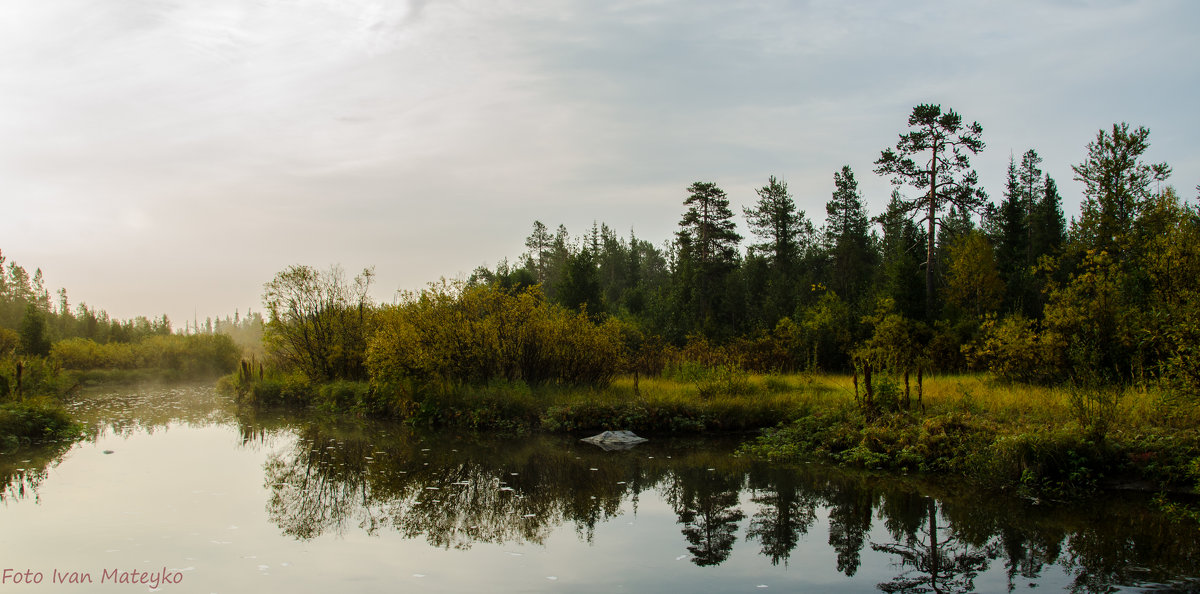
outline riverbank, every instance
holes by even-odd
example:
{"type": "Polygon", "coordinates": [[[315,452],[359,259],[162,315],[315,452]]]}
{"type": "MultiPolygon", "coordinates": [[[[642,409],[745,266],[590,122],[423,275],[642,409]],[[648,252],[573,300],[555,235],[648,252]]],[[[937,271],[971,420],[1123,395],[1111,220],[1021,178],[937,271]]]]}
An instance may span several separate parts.
{"type": "Polygon", "coordinates": [[[605,388],[532,387],[520,382],[494,382],[481,386],[427,386],[406,394],[379,395],[367,383],[341,382],[313,388],[295,376],[238,381],[236,375],[222,381],[226,389],[238,391],[244,401],[302,404],[323,411],[403,418],[413,425],[514,433],[547,432],[579,433],[623,428],[647,435],[762,431],[740,448],[743,455],[781,462],[817,461],[847,467],[952,477],[992,488],[1040,498],[1067,499],[1109,488],[1188,491],[1195,487],[1200,456],[1200,411],[1193,405],[1172,401],[1163,393],[1130,389],[1049,387],[1002,383],[986,375],[934,376],[910,381],[907,407],[902,378],[876,377],[873,407],[862,406],[863,391],[850,376],[809,374],[769,375],[716,370],[700,373],[694,370],[653,378],[619,377],[605,388]]]}
{"type": "Polygon", "coordinates": [[[8,452],[23,446],[51,441],[69,439],[80,434],[81,426],[72,420],[67,410],[58,402],[45,397],[40,397],[27,400],[0,404],[0,452],[8,452]]]}

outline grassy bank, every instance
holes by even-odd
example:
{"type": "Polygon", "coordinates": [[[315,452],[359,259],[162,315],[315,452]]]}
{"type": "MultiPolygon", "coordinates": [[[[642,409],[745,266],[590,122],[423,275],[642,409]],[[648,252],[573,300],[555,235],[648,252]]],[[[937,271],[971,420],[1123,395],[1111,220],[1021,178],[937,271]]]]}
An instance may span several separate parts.
{"type": "Polygon", "coordinates": [[[72,421],[67,411],[56,401],[44,397],[17,402],[7,402],[0,405],[0,452],[7,452],[30,444],[74,438],[80,434],[81,428],[78,424],[72,421]]]}
{"type": "Polygon", "coordinates": [[[1159,391],[1109,388],[1045,387],[998,383],[983,375],[934,377],[925,381],[920,405],[909,410],[885,405],[876,411],[865,411],[854,403],[852,379],[834,376],[817,377],[812,382],[849,398],[805,399],[809,413],[768,431],[742,448],[743,453],[780,461],[817,461],[853,467],[951,476],[1028,496],[1046,498],[1072,498],[1104,488],[1169,489],[1190,490],[1197,481],[1197,462],[1200,458],[1200,408],[1172,401],[1159,391]]]}
{"type": "Polygon", "coordinates": [[[383,394],[367,383],[340,381],[314,387],[301,376],[267,373],[261,376],[238,374],[224,378],[219,387],[249,403],[272,405],[297,405],[333,412],[344,412],[357,415],[402,418],[417,426],[525,433],[538,431],[561,432],[615,429],[628,429],[649,433],[690,433],[710,431],[745,431],[765,428],[798,418],[802,411],[800,394],[811,396],[820,388],[806,389],[798,378],[746,374],[729,370],[717,370],[684,377],[643,378],[619,377],[605,387],[572,387],[547,384],[532,386],[524,382],[494,381],[484,384],[430,383],[407,387],[395,393],[383,394]]]}
{"type": "Polygon", "coordinates": [[[1164,393],[1131,389],[1047,387],[1000,383],[985,375],[926,377],[919,392],[914,378],[909,385],[909,407],[905,409],[903,378],[876,377],[875,408],[867,410],[858,402],[853,377],[841,375],[762,375],[723,369],[684,369],[653,378],[619,377],[604,388],[530,386],[522,382],[493,382],[483,385],[424,385],[393,394],[380,394],[364,382],[339,382],[314,388],[297,376],[227,377],[222,384],[249,402],[298,404],[325,411],[402,418],[415,425],[518,433],[539,432],[586,432],[628,428],[644,435],[765,430],[741,448],[744,454],[779,461],[818,461],[842,466],[950,476],[1039,498],[1071,498],[1102,488],[1189,489],[1195,484],[1200,448],[1200,408],[1169,400],[1164,393]]]}

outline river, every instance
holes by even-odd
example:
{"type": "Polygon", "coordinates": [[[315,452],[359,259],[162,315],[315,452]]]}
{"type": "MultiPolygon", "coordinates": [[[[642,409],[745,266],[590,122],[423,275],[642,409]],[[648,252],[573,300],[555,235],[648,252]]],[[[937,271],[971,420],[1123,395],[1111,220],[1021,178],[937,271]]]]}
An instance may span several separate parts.
{"type": "Polygon", "coordinates": [[[1112,495],[1072,506],[992,496],[909,478],[850,473],[815,465],[784,467],[737,458],[733,439],[658,438],[624,451],[607,451],[565,435],[510,438],[414,431],[402,424],[333,419],[295,412],[242,409],[206,385],[91,393],[79,396],[69,407],[89,427],[87,439],[0,454],[0,594],[110,591],[221,592],[823,592],[1200,591],[1200,534],[1194,526],[1170,523],[1143,494],[1112,495]]]}

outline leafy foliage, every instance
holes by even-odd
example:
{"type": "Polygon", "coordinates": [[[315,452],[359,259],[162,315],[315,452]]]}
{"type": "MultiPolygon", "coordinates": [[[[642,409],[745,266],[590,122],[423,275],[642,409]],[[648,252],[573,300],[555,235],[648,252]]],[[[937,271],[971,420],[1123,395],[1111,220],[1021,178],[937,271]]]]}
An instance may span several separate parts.
{"type": "Polygon", "coordinates": [[[367,294],[374,275],[372,270],[366,269],[349,284],[340,268],[334,267],[324,272],[305,266],[292,266],[277,274],[264,288],[263,300],[269,315],[264,338],[270,353],[286,364],[299,370],[315,381],[338,379],[366,379],[365,352],[371,326],[369,318],[374,312],[367,294]]]}
{"type": "Polygon", "coordinates": [[[413,392],[413,386],[461,382],[480,385],[496,379],[531,383],[604,384],[620,369],[624,353],[619,322],[612,318],[600,323],[547,302],[537,287],[514,293],[491,287],[466,287],[461,284],[442,282],[416,294],[406,294],[399,305],[383,308],[379,313],[379,328],[370,342],[367,364],[372,382],[381,389],[413,392]]]}

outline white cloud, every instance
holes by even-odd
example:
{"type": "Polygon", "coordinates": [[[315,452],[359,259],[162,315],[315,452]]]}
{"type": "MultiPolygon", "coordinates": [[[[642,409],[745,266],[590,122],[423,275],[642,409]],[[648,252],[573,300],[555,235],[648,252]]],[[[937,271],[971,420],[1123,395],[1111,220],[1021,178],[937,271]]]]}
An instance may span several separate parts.
{"type": "Polygon", "coordinates": [[[376,265],[382,294],[516,255],[533,218],[580,232],[595,219],[658,243],[673,232],[688,183],[715,179],[741,204],[772,174],[785,177],[803,209],[820,222],[836,168],[854,166],[872,207],[881,208],[890,187],[869,172],[881,149],[894,143],[913,104],[939,102],[983,123],[988,150],[974,162],[995,195],[1010,153],[1037,147],[1071,203],[1078,198],[1069,171],[1097,130],[1121,119],[1152,128],[1152,160],[1172,162],[1178,187],[1191,189],[1200,178],[1195,109],[1198,39],[1190,30],[1200,10],[1185,2],[991,3],[681,2],[281,0],[131,0],[113,3],[48,0],[0,6],[0,178],[5,179],[0,249],[24,265],[43,267],[52,283],[122,316],[167,311],[172,317],[256,306],[261,284],[288,263],[376,265]]]}

